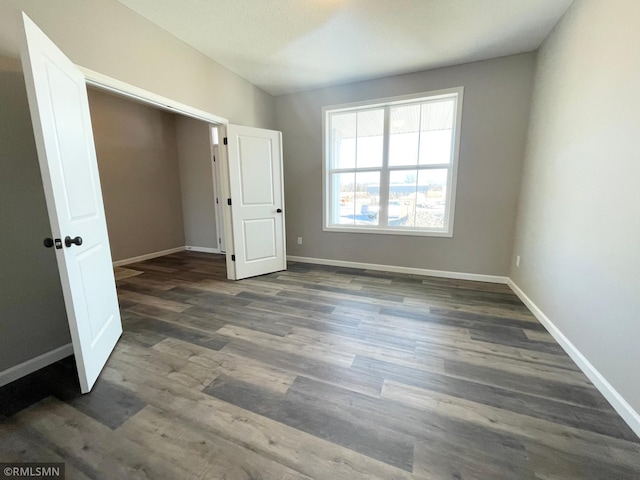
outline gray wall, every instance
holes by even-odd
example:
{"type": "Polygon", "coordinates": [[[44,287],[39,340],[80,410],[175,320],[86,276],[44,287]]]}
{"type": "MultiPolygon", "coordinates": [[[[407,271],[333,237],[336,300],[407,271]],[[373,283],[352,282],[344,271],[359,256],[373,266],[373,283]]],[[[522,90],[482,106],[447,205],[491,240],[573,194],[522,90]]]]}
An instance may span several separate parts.
{"type": "Polygon", "coordinates": [[[207,123],[183,116],[176,116],[176,130],[179,161],[185,239],[188,246],[218,249],[216,226],[215,197],[213,187],[213,174],[210,133],[210,127],[207,123]]]}
{"type": "Polygon", "coordinates": [[[57,0],[53,1],[31,0],[1,0],[0,5],[0,55],[19,57],[20,10],[24,11],[74,63],[155,93],[229,119],[233,123],[268,128],[274,128],[273,97],[191,47],[115,0],[57,0]]]}
{"type": "Polygon", "coordinates": [[[21,72],[0,71],[0,177],[2,184],[0,188],[0,229],[2,240],[0,252],[0,372],[18,364],[67,344],[71,342],[54,249],[45,249],[41,241],[51,234],[23,77],[21,72]]]}
{"type": "Polygon", "coordinates": [[[185,242],[176,133],[175,115],[97,90],[89,89],[89,101],[108,230],[113,260],[115,261],[182,246],[185,242]]]}
{"type": "Polygon", "coordinates": [[[636,411],[640,413],[640,320],[640,185],[640,96],[637,92],[640,81],[640,2],[627,0],[582,0],[574,3],[543,46],[539,55],[514,254],[522,255],[520,268],[512,264],[511,277],[636,411]]]}
{"type": "Polygon", "coordinates": [[[533,53],[492,60],[307,92],[276,97],[276,127],[283,132],[288,255],[493,275],[507,275],[509,270],[531,93],[535,62],[533,53]],[[454,238],[445,238],[326,232],[322,232],[322,106],[429,91],[459,86],[465,87],[462,119],[461,144],[454,230],[454,238]],[[303,236],[303,245],[297,245],[296,239],[303,236]]]}

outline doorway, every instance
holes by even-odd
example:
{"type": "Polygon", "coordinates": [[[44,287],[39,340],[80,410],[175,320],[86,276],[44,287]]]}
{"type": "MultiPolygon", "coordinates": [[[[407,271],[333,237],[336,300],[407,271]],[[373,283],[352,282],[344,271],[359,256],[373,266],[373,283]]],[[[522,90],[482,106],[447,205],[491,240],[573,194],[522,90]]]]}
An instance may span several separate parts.
{"type": "MultiPolygon", "coordinates": [[[[282,136],[280,132],[250,127],[231,125],[225,119],[154,94],[85,68],[79,67],[85,76],[86,84],[164,110],[207,122],[216,127],[219,139],[224,139],[223,146],[218,142],[217,160],[221,183],[218,193],[218,205],[222,205],[221,226],[218,231],[224,231],[224,248],[227,260],[228,278],[234,280],[286,269],[286,260],[283,163],[282,156],[282,136]],[[236,203],[231,202],[232,197],[237,197],[236,203]],[[266,249],[263,239],[268,239],[266,249]]],[[[214,130],[210,130],[213,141],[214,130]]]]}

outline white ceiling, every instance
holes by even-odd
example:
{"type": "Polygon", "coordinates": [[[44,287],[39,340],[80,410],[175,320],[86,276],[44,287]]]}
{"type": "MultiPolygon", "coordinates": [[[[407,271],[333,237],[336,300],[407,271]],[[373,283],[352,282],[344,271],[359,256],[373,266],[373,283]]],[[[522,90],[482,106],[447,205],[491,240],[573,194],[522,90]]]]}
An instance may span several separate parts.
{"type": "Polygon", "coordinates": [[[355,81],[464,63],[536,50],[573,0],[179,0],[118,0],[122,3],[249,81],[272,94],[277,95],[355,81]]]}

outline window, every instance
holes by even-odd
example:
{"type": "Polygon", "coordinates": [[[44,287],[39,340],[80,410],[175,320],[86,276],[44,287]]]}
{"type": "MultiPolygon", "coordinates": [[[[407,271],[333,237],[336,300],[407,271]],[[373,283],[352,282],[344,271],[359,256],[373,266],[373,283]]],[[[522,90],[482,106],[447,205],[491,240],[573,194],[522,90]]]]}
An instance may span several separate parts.
{"type": "Polygon", "coordinates": [[[356,104],[327,107],[323,108],[325,145],[324,158],[324,229],[330,231],[362,232],[413,235],[452,236],[455,193],[463,88],[356,104]]]}

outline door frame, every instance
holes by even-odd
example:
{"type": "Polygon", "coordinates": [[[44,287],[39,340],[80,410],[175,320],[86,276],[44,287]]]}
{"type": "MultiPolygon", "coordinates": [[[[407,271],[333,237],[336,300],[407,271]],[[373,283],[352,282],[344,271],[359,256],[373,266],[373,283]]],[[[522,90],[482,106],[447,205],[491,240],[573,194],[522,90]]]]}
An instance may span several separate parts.
{"type": "Polygon", "coordinates": [[[209,112],[201,110],[135,86],[81,66],[76,64],[76,66],[85,76],[86,84],[103,90],[109,91],[118,95],[127,97],[135,101],[168,111],[200,120],[216,125],[225,125],[229,123],[229,120],[209,112]]]}
{"type": "Polygon", "coordinates": [[[224,205],[223,200],[226,201],[223,197],[222,192],[222,182],[220,162],[221,163],[218,143],[214,143],[213,130],[219,128],[216,126],[210,126],[211,150],[211,155],[213,162],[212,166],[214,194],[216,201],[215,207],[216,217],[216,232],[218,236],[218,251],[223,254],[226,253],[226,240],[223,215],[224,217],[224,205]]]}
{"type": "MultiPolygon", "coordinates": [[[[219,139],[226,137],[226,127],[229,123],[228,119],[203,110],[198,109],[127,83],[76,64],[85,77],[85,81],[87,85],[128,98],[136,102],[206,122],[210,124],[210,138],[213,126],[218,128],[219,139]]],[[[224,208],[224,203],[221,208],[223,215],[221,221],[224,226],[227,271],[228,279],[236,280],[235,263],[231,260],[234,256],[233,247],[233,239],[231,229],[231,214],[230,209],[224,208]]],[[[228,198],[230,189],[227,162],[226,148],[219,148],[219,158],[218,172],[220,173],[221,191],[216,192],[221,200],[228,198]]],[[[216,185],[212,177],[214,192],[216,191],[216,185]]],[[[213,142],[209,141],[211,145],[213,150],[213,142]]]]}
{"type": "MultiPolygon", "coordinates": [[[[231,207],[223,202],[222,209],[224,213],[222,219],[224,227],[226,253],[227,278],[231,280],[237,280],[235,264],[235,248],[232,224],[231,207]]],[[[220,160],[219,169],[221,176],[221,199],[231,199],[230,188],[230,182],[228,153],[228,149],[219,147],[218,150],[220,160]]],[[[224,148],[224,139],[227,138],[227,124],[218,126],[219,146],[222,138],[224,148]]]]}

